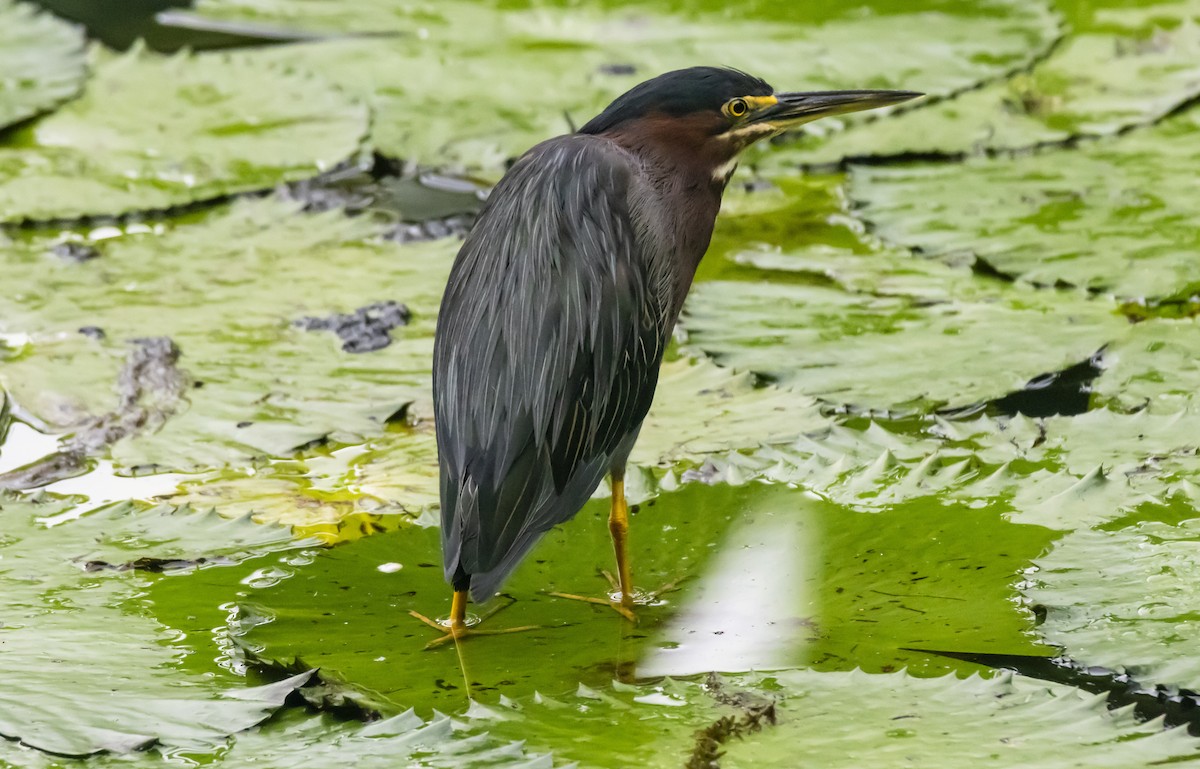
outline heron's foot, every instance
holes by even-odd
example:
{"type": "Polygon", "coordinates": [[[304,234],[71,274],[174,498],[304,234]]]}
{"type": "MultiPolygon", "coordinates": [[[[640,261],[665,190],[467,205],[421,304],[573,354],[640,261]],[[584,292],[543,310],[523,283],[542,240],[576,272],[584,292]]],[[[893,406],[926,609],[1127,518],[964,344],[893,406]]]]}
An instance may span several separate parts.
{"type": "Polygon", "coordinates": [[[636,603],[632,600],[626,602],[619,599],[609,599],[557,592],[550,592],[549,595],[556,597],[610,607],[627,620],[636,625],[639,621],[632,608],[636,603]]]}
{"type": "Polygon", "coordinates": [[[515,603],[510,597],[508,602],[494,607],[481,618],[468,614],[462,621],[456,622],[452,620],[435,620],[415,611],[409,611],[410,615],[427,625],[443,633],[441,637],[434,639],[425,645],[424,650],[437,648],[447,643],[471,636],[508,634],[538,629],[541,627],[533,625],[498,629],[476,629],[478,625],[515,603]]]}
{"type": "Polygon", "coordinates": [[[433,628],[443,633],[443,635],[427,643],[423,648],[428,650],[437,648],[445,644],[472,636],[499,635],[509,634],[539,629],[540,626],[525,626],[497,629],[475,629],[478,622],[454,624],[440,622],[414,611],[409,611],[410,615],[433,628]]]}
{"type": "Polygon", "coordinates": [[[610,607],[620,615],[634,624],[639,622],[633,607],[658,605],[661,601],[661,596],[678,589],[679,579],[650,592],[637,590],[623,591],[617,579],[609,571],[601,570],[602,575],[611,583],[612,591],[607,598],[584,596],[559,592],[550,592],[552,596],[610,607]]]}

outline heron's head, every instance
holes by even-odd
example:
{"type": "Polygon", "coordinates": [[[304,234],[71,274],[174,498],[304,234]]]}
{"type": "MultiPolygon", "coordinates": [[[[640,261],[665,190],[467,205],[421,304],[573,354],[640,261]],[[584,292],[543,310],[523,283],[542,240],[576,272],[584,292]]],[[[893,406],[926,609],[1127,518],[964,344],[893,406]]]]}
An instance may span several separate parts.
{"type": "Polygon", "coordinates": [[[713,67],[695,67],[666,73],[638,85],[612,102],[605,110],[582,127],[579,133],[611,136],[633,149],[665,151],[670,157],[700,166],[715,175],[729,176],[738,153],[754,142],[823,117],[897,104],[923,95],[910,91],[862,90],[778,93],[763,80],[737,70],[713,67]]]}

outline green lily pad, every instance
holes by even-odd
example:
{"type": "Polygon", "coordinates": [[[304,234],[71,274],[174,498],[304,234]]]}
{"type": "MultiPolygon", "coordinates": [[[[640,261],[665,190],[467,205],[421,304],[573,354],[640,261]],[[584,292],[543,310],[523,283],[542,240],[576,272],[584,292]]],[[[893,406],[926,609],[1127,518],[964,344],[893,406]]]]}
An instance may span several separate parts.
{"type": "Polygon", "coordinates": [[[660,683],[640,685],[613,682],[594,688],[580,684],[572,692],[554,697],[543,695],[504,700],[499,707],[475,708],[477,728],[487,728],[493,736],[503,735],[541,749],[552,750],[557,757],[583,769],[605,769],[616,766],[667,769],[708,764],[689,762],[701,732],[723,718],[739,718],[741,711],[715,699],[710,688],[696,682],[666,679],[660,683]]]}
{"type": "Polygon", "coordinates": [[[665,767],[722,765],[734,767],[793,766],[800,755],[806,765],[829,767],[1025,767],[1147,767],[1193,758],[1200,743],[1183,729],[1163,730],[1160,721],[1141,723],[1129,709],[1108,711],[1103,697],[1018,676],[916,678],[907,673],[867,674],[860,671],[837,673],[792,670],[766,674],[712,676],[703,683],[667,679],[658,685],[586,687],[567,697],[517,701],[494,710],[491,732],[522,736],[532,746],[553,746],[557,755],[587,767],[632,766],[665,767]]]}
{"type": "Polygon", "coordinates": [[[1114,135],[1135,126],[1153,123],[1200,94],[1200,76],[1193,65],[1200,55],[1200,4],[1193,2],[1149,2],[1118,15],[1099,12],[1089,25],[1074,30],[1053,53],[1023,74],[887,120],[878,120],[830,135],[805,137],[766,158],[769,165],[827,165],[849,159],[875,159],[916,155],[952,157],[1017,150],[1063,143],[1081,138],[1114,135]]]}
{"type": "MultiPolygon", "coordinates": [[[[1196,584],[1200,574],[1200,520],[1196,520],[1196,503],[1179,500],[1167,510],[1184,521],[1140,520],[1118,530],[1078,530],[1061,539],[1047,556],[1038,559],[1021,590],[1029,600],[1045,609],[1045,620],[1038,629],[1042,637],[1082,664],[1126,671],[1145,685],[1160,684],[1200,689],[1200,665],[1197,652],[1196,584]]],[[[1137,511],[1140,518],[1154,518],[1157,506],[1149,505],[1137,511]]]]}
{"type": "MultiPolygon", "coordinates": [[[[459,769],[463,767],[486,767],[490,769],[552,769],[552,757],[526,751],[521,743],[489,739],[485,731],[465,735],[463,723],[440,714],[426,722],[410,712],[372,723],[347,722],[330,715],[311,715],[292,707],[261,726],[235,735],[218,749],[205,752],[188,750],[189,760],[198,758],[228,768],[289,769],[299,766],[335,766],[351,764],[362,769],[392,769],[400,764],[432,769],[459,769]]],[[[101,769],[159,767],[176,759],[170,751],[155,749],[141,757],[93,758],[87,764],[101,769]]],[[[0,745],[0,766],[6,759],[23,769],[74,769],[78,764],[0,745]]]]}
{"type": "Polygon", "coordinates": [[[71,431],[92,415],[110,412],[119,400],[114,391],[119,365],[131,338],[169,336],[182,352],[177,365],[192,382],[185,401],[157,432],[142,432],[118,441],[110,452],[120,467],[192,470],[249,462],[256,456],[286,456],[300,446],[330,436],[351,443],[381,432],[386,421],[410,405],[409,417],[416,420],[430,413],[428,390],[434,316],[457,241],[399,246],[378,240],[381,227],[365,218],[348,219],[336,211],[314,216],[298,214],[296,204],[250,199],[160,232],[133,231],[95,243],[103,255],[78,265],[48,257],[43,239],[0,251],[0,259],[10,291],[0,298],[0,331],[20,332],[28,341],[0,371],[0,381],[24,412],[50,430],[71,431]],[[385,300],[405,304],[411,321],[380,336],[387,347],[358,355],[346,351],[342,340],[331,331],[308,331],[296,324],[305,318],[352,311],[385,300]],[[77,333],[82,326],[103,329],[102,340],[77,333]]]}
{"type": "Polygon", "coordinates": [[[926,259],[879,241],[848,214],[840,188],[842,176],[829,175],[806,179],[767,177],[768,191],[733,195],[733,207],[719,221],[710,253],[701,269],[710,280],[697,281],[681,321],[685,353],[711,355],[720,365],[755,372],[780,385],[820,399],[854,408],[928,412],[946,405],[962,406],[993,399],[1021,388],[1033,378],[1078,364],[1131,327],[1116,305],[1080,292],[1048,292],[979,274],[965,258],[946,253],[941,260],[926,259]]]}
{"type": "MultiPolygon", "coordinates": [[[[225,469],[185,483],[172,502],[217,507],[226,515],[253,515],[257,520],[284,523],[334,541],[358,538],[364,525],[383,526],[378,517],[395,514],[418,518],[435,510],[439,500],[439,476],[435,438],[428,426],[389,425],[382,436],[369,438],[366,443],[308,452],[296,457],[257,465],[252,468],[225,469]]],[[[734,373],[705,361],[683,359],[667,362],[661,370],[656,397],[630,459],[631,469],[627,477],[627,496],[634,503],[648,498],[684,468],[702,463],[711,453],[754,449],[762,445],[784,443],[829,424],[812,400],[771,386],[759,387],[751,375],[734,373]]]]}
{"type": "MultiPolygon", "coordinates": [[[[484,622],[482,629],[538,625],[525,632],[467,639],[461,651],[474,697],[492,706],[501,697],[560,696],[580,682],[596,688],[613,679],[811,665],[826,670],[890,670],[905,666],[933,675],[959,664],[903,650],[909,647],[1044,654],[1028,637],[1032,618],[1011,600],[1018,573],[1049,546],[1051,531],[1006,523],[994,508],[920,502],[876,514],[859,513],[812,499],[782,486],[690,486],[641,506],[632,516],[631,551],[636,585],[648,591],[675,582],[658,605],[641,607],[636,629],[605,607],[547,595],[546,590],[596,597],[610,588],[595,570],[612,567],[604,502],[593,501],[576,519],[550,534],[520,567],[492,607],[513,604],[484,622]]],[[[290,577],[250,594],[237,620],[248,655],[291,668],[316,666],[386,713],[410,706],[455,711],[467,703],[460,660],[452,646],[423,650],[438,634],[407,614],[444,615],[450,592],[443,580],[436,529],[405,527],[328,550],[290,577]]]]}
{"type": "MultiPolygon", "coordinates": [[[[1145,412],[1127,414],[1099,408],[1080,415],[1036,420],[1021,418],[1009,419],[1001,431],[986,418],[970,423],[944,423],[940,428],[949,439],[975,441],[993,455],[1013,455],[1013,465],[1032,462],[1060,476],[1056,483],[1044,484],[1045,475],[1036,474],[1023,484],[1014,502],[1019,520],[1065,528],[1086,527],[1118,519],[1145,502],[1164,504],[1173,499],[1200,500],[1197,484],[1200,480],[1200,418],[1193,410],[1161,415],[1145,412]]],[[[996,479],[1012,483],[1011,471],[996,479]]]]}
{"type": "Polygon", "coordinates": [[[1200,385],[1200,357],[1196,354],[1200,341],[1200,323],[1195,318],[1175,320],[1148,320],[1135,325],[1126,336],[1106,349],[1104,357],[1105,372],[1096,382],[1094,388],[1098,395],[1116,408],[1127,410],[1147,409],[1152,413],[1166,415],[1180,412],[1195,404],[1200,385]]]}
{"type": "Polygon", "coordinates": [[[902,5],[861,3],[857,10],[805,8],[776,3],[740,8],[735,19],[721,2],[686,2],[664,9],[661,4],[618,3],[601,10],[564,2],[527,4],[443,2],[436,6],[399,6],[389,3],[356,3],[352,9],[334,0],[297,4],[210,0],[196,6],[201,19],[274,25],[316,32],[397,33],[383,40],[348,39],[274,48],[260,52],[262,59],[314,70],[370,101],[376,113],[374,144],[379,151],[413,161],[496,171],[505,161],[540,141],[579,126],[630,86],[661,72],[699,63],[726,64],[760,75],[783,90],[862,87],[915,88],[938,95],[953,92],[1028,64],[1058,33],[1053,14],[1041,3],[995,0],[964,6],[926,0],[902,5]],[[881,47],[888,50],[887,58],[875,55],[881,47]],[[924,44],[935,37],[939,46],[924,44]]]}
{"type": "Polygon", "coordinates": [[[52,108],[76,95],[87,76],[84,35],[81,30],[36,9],[33,5],[7,0],[0,0],[0,72],[5,73],[0,83],[0,128],[22,121],[52,108]]]}
{"type": "Polygon", "coordinates": [[[1200,135],[1200,114],[1193,109],[1151,129],[1116,140],[1097,142],[1057,156],[1036,155],[1010,160],[986,160],[957,165],[915,166],[899,168],[857,168],[852,175],[851,196],[864,205],[860,213],[882,237],[937,257],[968,254],[1007,275],[1042,285],[1066,284],[1133,298],[1188,295],[1200,288],[1194,269],[1200,237],[1191,221],[1198,195],[1189,170],[1198,160],[1197,139],[1200,135]]]}
{"type": "Polygon", "coordinates": [[[94,73],[83,96],[32,125],[0,149],[0,222],[65,219],[163,209],[236,193],[269,188],[286,181],[310,177],[354,155],[368,126],[366,107],[311,76],[284,71],[253,59],[223,54],[164,57],[136,49],[119,56],[95,50],[94,73]]]}
{"type": "Polygon", "coordinates": [[[768,280],[777,283],[838,287],[851,293],[911,298],[926,303],[942,303],[956,299],[991,302],[1003,288],[993,279],[972,270],[969,258],[938,260],[917,258],[907,249],[881,241],[854,216],[845,195],[846,174],[836,173],[798,176],[765,175],[756,180],[761,187],[748,190],[733,187],[727,190],[710,248],[698,272],[707,280],[768,280]]]}
{"type": "Polygon", "coordinates": [[[664,364],[660,373],[656,395],[629,460],[634,464],[663,467],[686,461],[696,461],[707,454],[732,448],[752,449],[762,445],[790,440],[803,433],[826,426],[829,420],[822,416],[816,402],[775,387],[760,385],[752,375],[731,372],[705,361],[683,359],[664,364]]]}
{"type": "Polygon", "coordinates": [[[0,692],[0,736],[58,755],[83,756],[101,752],[129,752],[155,743],[178,746],[221,743],[225,737],[267,719],[308,676],[302,675],[262,687],[229,686],[228,681],[182,675],[172,665],[177,654],[171,632],[148,616],[142,598],[148,585],[141,573],[121,569],[126,565],[196,567],[205,559],[235,560],[250,551],[262,552],[299,546],[287,530],[222,519],[217,515],[119,505],[84,514],[59,501],[31,502],[4,495],[0,505],[0,652],[6,661],[5,685],[0,692]]]}
{"type": "Polygon", "coordinates": [[[763,480],[797,485],[835,503],[857,510],[887,510],[902,504],[942,504],[995,507],[1008,521],[1065,531],[1102,524],[1127,517],[1145,503],[1200,502],[1200,458],[1196,438],[1200,426],[1191,412],[1170,415],[1126,414],[1100,408],[1078,416],[1035,419],[1022,416],[949,420],[934,416],[880,423],[871,420],[857,427],[835,426],[807,434],[790,443],[764,447],[749,453],[732,452],[709,455],[701,466],[683,474],[683,479],[739,485],[763,480]]]}
{"type": "Polygon", "coordinates": [[[749,739],[730,741],[720,766],[732,768],[782,765],[799,755],[816,767],[919,766],[926,769],[972,767],[1003,769],[1020,766],[1050,768],[1105,767],[1148,767],[1196,758],[1198,743],[1183,728],[1163,731],[1160,721],[1140,723],[1129,708],[1109,712],[1102,698],[1072,688],[1005,675],[992,679],[914,679],[902,673],[880,676],[852,673],[819,675],[805,670],[777,674],[767,679],[780,698],[777,725],[749,739]]]}
{"type": "Polygon", "coordinates": [[[821,285],[713,281],[694,287],[681,324],[687,334],[686,351],[711,355],[719,364],[758,373],[781,386],[834,403],[869,409],[931,410],[948,405],[963,406],[996,398],[1024,386],[1032,378],[1085,360],[1129,325],[1109,303],[1063,292],[1051,293],[996,283],[989,295],[931,301],[924,296],[856,294],[821,285]]]}

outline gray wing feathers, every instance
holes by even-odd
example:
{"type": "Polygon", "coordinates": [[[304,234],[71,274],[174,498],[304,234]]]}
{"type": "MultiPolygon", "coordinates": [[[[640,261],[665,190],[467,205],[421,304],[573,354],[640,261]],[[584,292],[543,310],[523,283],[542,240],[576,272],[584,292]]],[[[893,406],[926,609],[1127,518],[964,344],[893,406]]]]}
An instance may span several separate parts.
{"type": "Polygon", "coordinates": [[[472,594],[489,595],[545,530],[572,517],[599,484],[623,438],[637,429],[649,405],[665,340],[661,323],[651,322],[663,313],[661,298],[651,291],[645,255],[640,252],[627,204],[633,175],[623,155],[594,138],[574,136],[546,142],[521,159],[498,185],[456,260],[439,317],[434,366],[437,430],[442,469],[442,533],[447,579],[460,569],[472,576],[472,594]]]}

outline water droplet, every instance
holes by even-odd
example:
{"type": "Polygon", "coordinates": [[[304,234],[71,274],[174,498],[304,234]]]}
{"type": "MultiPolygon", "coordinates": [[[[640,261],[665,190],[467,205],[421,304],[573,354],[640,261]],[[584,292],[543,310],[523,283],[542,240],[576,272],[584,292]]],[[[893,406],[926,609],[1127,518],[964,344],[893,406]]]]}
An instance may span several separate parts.
{"type": "Polygon", "coordinates": [[[283,580],[293,575],[292,570],[276,567],[267,567],[256,571],[243,579],[240,583],[253,588],[260,589],[274,586],[283,580]]]}
{"type": "Polygon", "coordinates": [[[661,692],[655,692],[638,696],[633,699],[638,703],[672,707],[679,707],[684,706],[688,703],[683,700],[661,692]]]}

